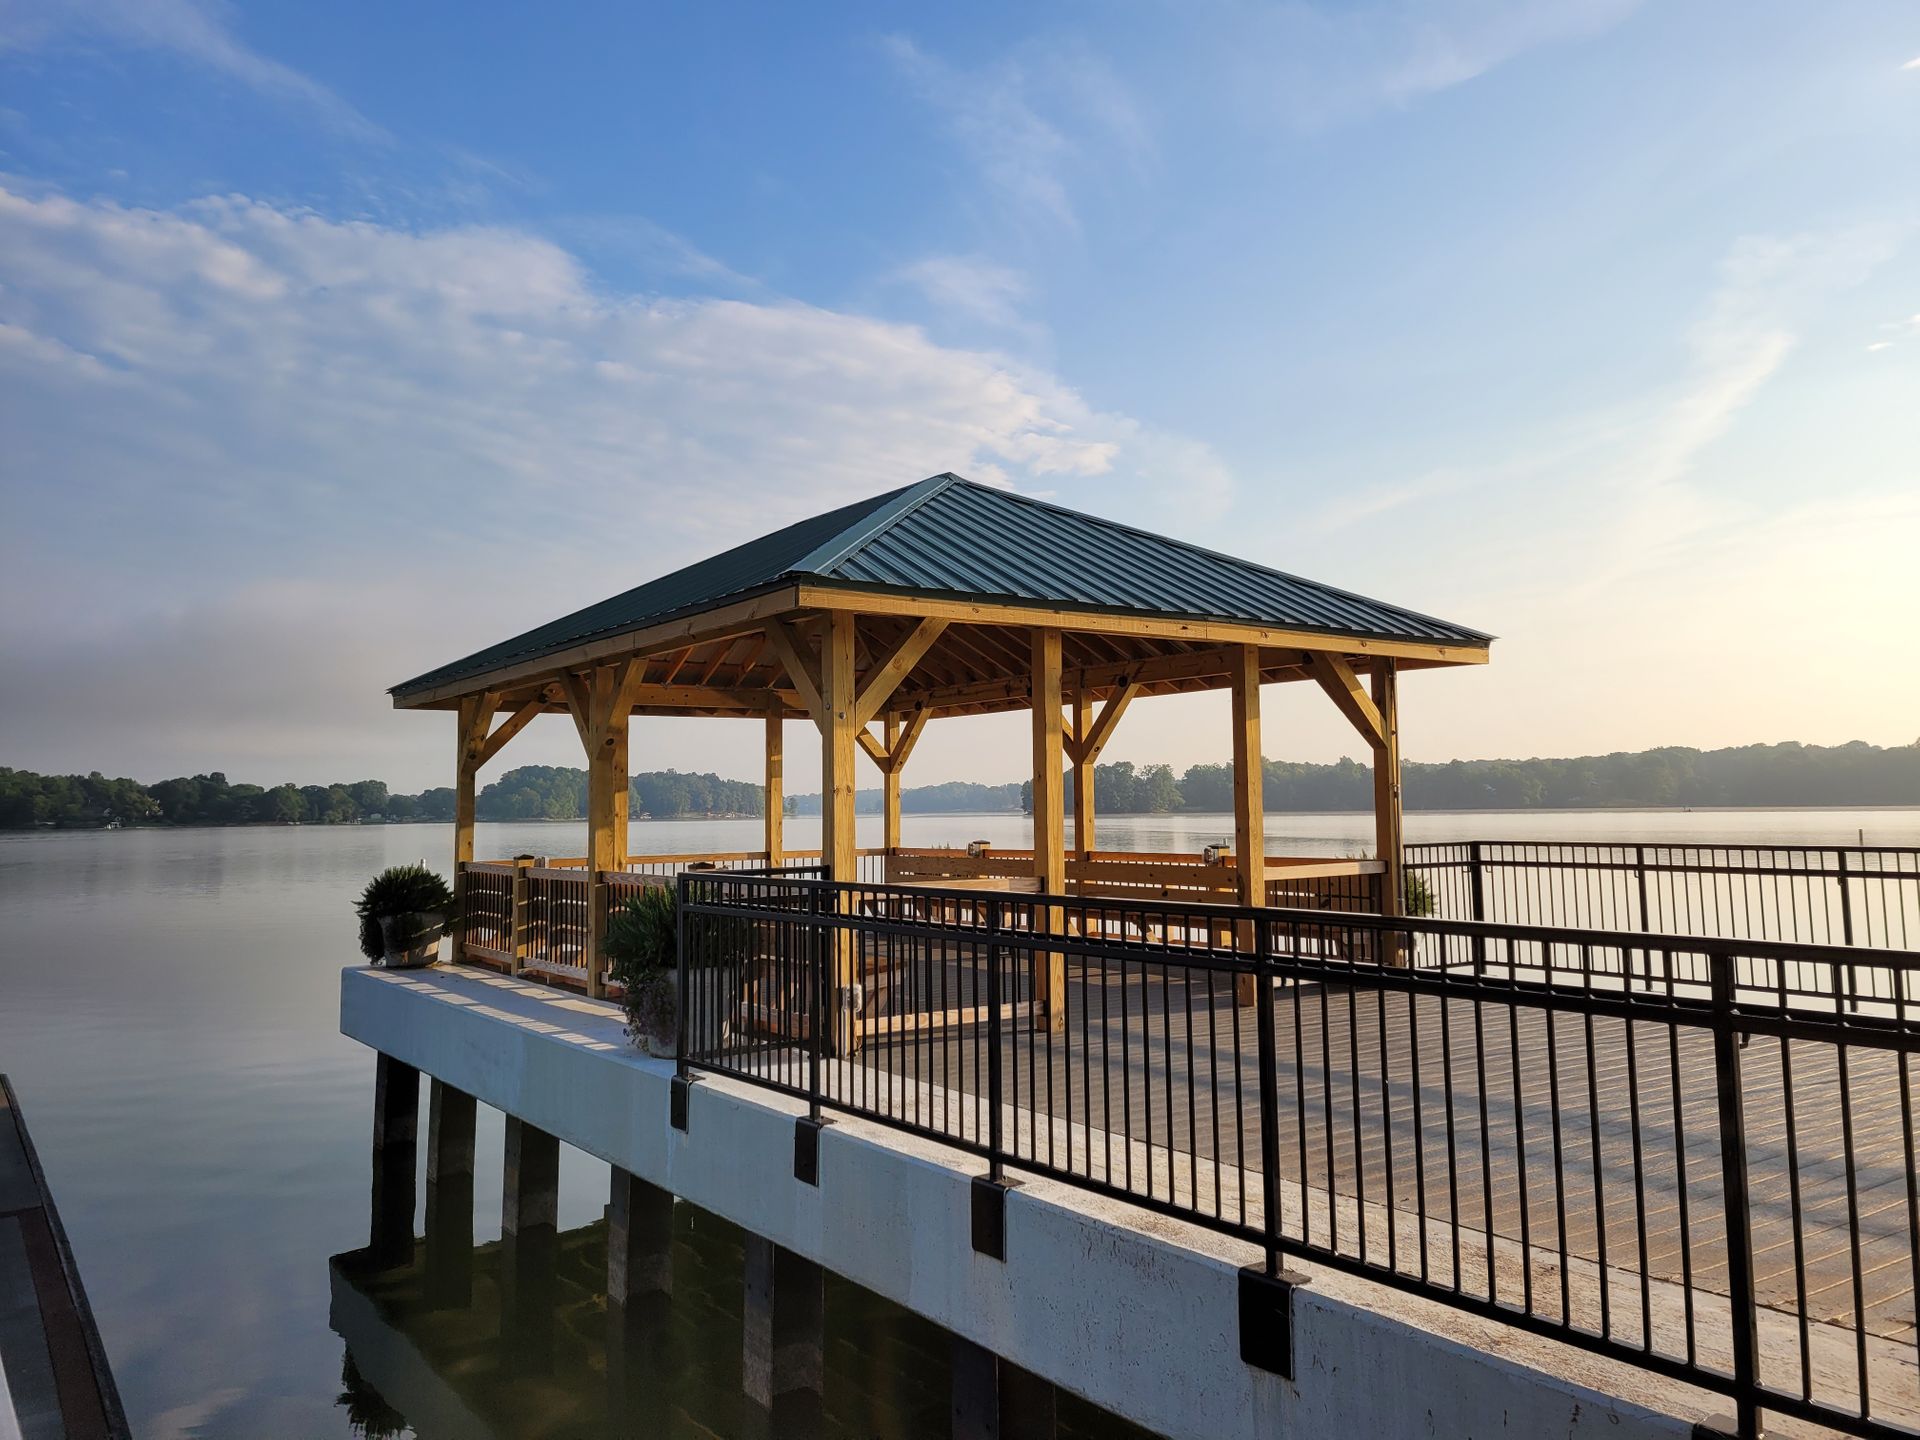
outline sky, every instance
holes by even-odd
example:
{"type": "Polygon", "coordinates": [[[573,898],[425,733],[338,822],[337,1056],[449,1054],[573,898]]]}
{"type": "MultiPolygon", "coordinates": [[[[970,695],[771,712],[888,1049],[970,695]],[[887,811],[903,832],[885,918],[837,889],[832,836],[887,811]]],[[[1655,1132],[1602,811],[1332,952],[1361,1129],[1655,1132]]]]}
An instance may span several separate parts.
{"type": "MultiPolygon", "coordinates": [[[[1497,634],[1490,667],[1410,674],[1401,690],[1403,748],[1411,760],[1601,753],[1664,744],[1914,742],[1920,710],[1920,12],[1910,4],[1468,0],[1009,6],[227,5],[210,0],[6,0],[0,7],[0,765],[158,777],[214,769],[261,784],[375,777],[409,790],[453,780],[453,718],[391,710],[387,686],[791,520],[948,470],[1187,539],[1497,634]]],[[[1215,694],[1133,706],[1104,758],[1185,766],[1228,756],[1227,703],[1215,694]]],[[[1025,717],[930,725],[906,782],[1017,779],[1029,765],[1025,717]]],[[[759,777],[757,725],[636,721],[632,765],[759,777]]],[[[1314,687],[1268,692],[1266,753],[1323,761],[1366,751],[1314,687]]],[[[571,725],[545,718],[492,763],[579,763],[571,725]]],[[[791,734],[788,788],[817,784],[817,755],[791,734]]]]}

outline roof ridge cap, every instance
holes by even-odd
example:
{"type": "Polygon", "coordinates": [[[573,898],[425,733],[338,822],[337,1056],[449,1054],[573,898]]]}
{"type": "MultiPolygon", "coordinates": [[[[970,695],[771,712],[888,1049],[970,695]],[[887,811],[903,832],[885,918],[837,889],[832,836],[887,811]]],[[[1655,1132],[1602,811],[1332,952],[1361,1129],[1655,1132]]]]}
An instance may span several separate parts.
{"type": "Polygon", "coordinates": [[[835,536],[795,562],[786,573],[827,574],[836,566],[845,562],[879,535],[956,483],[968,483],[951,471],[930,477],[905,488],[849,529],[835,536]]]}

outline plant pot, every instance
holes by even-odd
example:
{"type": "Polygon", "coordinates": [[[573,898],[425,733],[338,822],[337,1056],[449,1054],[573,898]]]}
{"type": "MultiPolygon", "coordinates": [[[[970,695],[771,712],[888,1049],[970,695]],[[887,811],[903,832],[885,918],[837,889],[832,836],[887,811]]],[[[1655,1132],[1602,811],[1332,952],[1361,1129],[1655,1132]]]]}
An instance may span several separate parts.
{"type": "Polygon", "coordinates": [[[672,971],[654,974],[638,983],[628,999],[629,1035],[636,1048],[655,1058],[674,1058],[676,1053],[677,1025],[677,978],[672,971]]]}
{"type": "Polygon", "coordinates": [[[446,916],[439,911],[383,917],[379,921],[385,949],[384,964],[386,968],[424,968],[438,962],[447,925],[446,916]]]}

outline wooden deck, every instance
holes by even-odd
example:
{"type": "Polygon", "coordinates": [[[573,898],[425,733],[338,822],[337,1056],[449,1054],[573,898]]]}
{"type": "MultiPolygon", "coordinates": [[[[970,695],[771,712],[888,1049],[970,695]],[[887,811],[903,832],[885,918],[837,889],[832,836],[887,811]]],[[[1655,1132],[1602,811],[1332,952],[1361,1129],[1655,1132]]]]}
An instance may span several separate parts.
{"type": "MultiPolygon", "coordinates": [[[[1652,1325],[1639,1278],[1724,1296],[1728,1282],[1712,1040],[1706,1031],[1609,1018],[1341,988],[1282,988],[1276,1002],[1281,1183],[1289,1193],[1329,1195],[1438,1223],[1401,1244],[1398,1226],[1367,1239],[1363,1227],[1306,1233],[1314,1212],[1303,1205],[1290,1237],[1385,1262],[1392,1242],[1394,1268],[1616,1334],[1652,1325]],[[1566,1279],[1561,1253],[1610,1275],[1584,1314],[1566,1279]],[[1508,1241],[1497,1264],[1478,1236],[1508,1241]]],[[[1070,971],[1065,1032],[1018,1028],[1003,1045],[1003,1096],[1007,1105],[1061,1122],[1021,1129],[1027,1157],[1142,1194],[1169,1181],[1206,1210],[1245,1224],[1260,1193],[1256,1013],[1235,1006],[1228,978],[1132,966],[1124,979],[1070,971]],[[1135,1151],[1116,1136],[1166,1156],[1133,1172],[1135,1151]]],[[[1757,1038],[1742,1054],[1757,1290],[1763,1306],[1910,1347],[1916,1343],[1915,1158],[1903,1115],[1920,1108],[1919,1086],[1886,1051],[1757,1038]]],[[[852,1104],[953,1133],[983,1136],[988,1063],[980,1027],[950,1025],[875,1038],[831,1083],[852,1104]],[[915,1113],[938,1090],[971,1097],[972,1115],[915,1113]]],[[[972,998],[981,986],[969,967],[951,962],[924,970],[913,994],[972,998]]]]}

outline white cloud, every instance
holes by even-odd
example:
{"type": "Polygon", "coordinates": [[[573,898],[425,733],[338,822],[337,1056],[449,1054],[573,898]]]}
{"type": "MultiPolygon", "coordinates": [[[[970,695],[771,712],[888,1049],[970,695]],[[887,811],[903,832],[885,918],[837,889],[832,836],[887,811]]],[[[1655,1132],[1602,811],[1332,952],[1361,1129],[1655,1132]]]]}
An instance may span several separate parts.
{"type": "Polygon", "coordinates": [[[1920,70],[1920,55],[1904,63],[1900,68],[1904,71],[1913,71],[1920,70]]]}
{"type": "Polygon", "coordinates": [[[935,307],[993,327],[1016,329],[1025,326],[1019,307],[1030,291],[1025,275],[980,256],[939,255],[927,257],[897,270],[891,279],[916,289],[935,307]]]}
{"type": "Polygon", "coordinates": [[[0,51],[99,41],[169,53],[227,76],[260,93],[308,107],[339,132],[364,140],[385,139],[385,133],[337,94],[297,70],[252,50],[232,32],[225,7],[209,0],[16,0],[0,12],[0,51]]]}
{"type": "Polygon", "coordinates": [[[60,654],[95,656],[98,675],[146,676],[127,656],[201,656],[164,707],[102,705],[94,723],[125,730],[128,753],[194,752],[238,715],[290,766],[327,729],[361,738],[398,726],[440,772],[438,728],[385,716],[382,688],[425,667],[805,515],[949,468],[1155,523],[1166,494],[1180,494],[1185,527],[1207,522],[1191,497],[1224,494],[1227,472],[1206,448],[1096,408],[1059,379],[989,352],[937,346],[919,329],[788,302],[645,298],[604,292],[566,250],[527,235],[483,227],[414,233],[223,197],[167,212],[0,189],[0,427],[8,436],[0,546],[0,667],[8,675],[10,763],[93,766],[120,752],[70,720],[82,668],[55,663],[60,654]],[[279,709],[293,720],[277,741],[263,711],[279,709]]]}
{"type": "Polygon", "coordinates": [[[1020,227],[1045,231],[1073,230],[1078,228],[1069,182],[1097,158],[1116,156],[1129,168],[1141,168],[1153,150],[1148,128],[1125,85],[1104,60],[1079,47],[1029,45],[979,69],[962,71],[926,51],[904,35],[885,38],[882,49],[922,99],[940,114],[947,129],[1007,216],[1020,227]]]}
{"type": "Polygon", "coordinates": [[[1545,6],[1530,0],[1390,0],[1370,5],[1222,0],[1187,33],[1206,38],[1212,47],[1208,70],[1250,115],[1310,129],[1349,121],[1467,83],[1534,51],[1599,34],[1626,19],[1644,0],[1569,0],[1545,6]]]}

